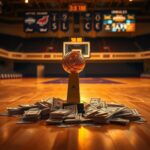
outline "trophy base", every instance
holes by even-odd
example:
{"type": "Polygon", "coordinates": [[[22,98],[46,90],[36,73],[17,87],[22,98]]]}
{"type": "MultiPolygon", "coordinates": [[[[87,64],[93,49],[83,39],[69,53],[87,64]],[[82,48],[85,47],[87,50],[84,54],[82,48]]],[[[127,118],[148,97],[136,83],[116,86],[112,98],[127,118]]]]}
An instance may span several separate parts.
{"type": "Polygon", "coordinates": [[[63,103],[63,108],[68,107],[69,105],[70,108],[73,107],[71,108],[76,110],[76,113],[81,113],[82,115],[85,111],[84,110],[84,104],[82,103],[70,103],[66,102],[68,103],[63,103]]]}

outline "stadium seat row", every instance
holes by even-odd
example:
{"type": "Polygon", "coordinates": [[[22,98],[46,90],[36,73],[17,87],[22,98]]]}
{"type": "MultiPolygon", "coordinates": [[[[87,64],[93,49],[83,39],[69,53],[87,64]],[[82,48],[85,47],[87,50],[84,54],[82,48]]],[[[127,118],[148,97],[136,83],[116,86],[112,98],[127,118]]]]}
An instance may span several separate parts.
{"type": "Polygon", "coordinates": [[[2,74],[4,73],[0,74],[0,79],[16,79],[24,77],[21,75],[23,74],[14,73],[12,74],[8,73],[2,74]]]}

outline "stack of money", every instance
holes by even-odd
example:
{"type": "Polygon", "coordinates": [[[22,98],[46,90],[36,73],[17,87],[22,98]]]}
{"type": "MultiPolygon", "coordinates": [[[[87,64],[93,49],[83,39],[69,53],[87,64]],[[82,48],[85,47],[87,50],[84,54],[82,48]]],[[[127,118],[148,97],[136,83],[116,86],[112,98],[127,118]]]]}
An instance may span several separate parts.
{"type": "Polygon", "coordinates": [[[84,115],[85,118],[93,118],[98,112],[98,110],[96,109],[88,109],[84,115]]]}
{"type": "Polygon", "coordinates": [[[100,107],[100,102],[101,102],[100,98],[91,98],[90,103],[90,105],[97,108],[99,105],[100,107]]]}
{"type": "Polygon", "coordinates": [[[125,125],[129,124],[130,121],[128,119],[116,118],[112,118],[108,121],[111,123],[123,125],[125,125]]]}
{"type": "Polygon", "coordinates": [[[80,123],[93,123],[93,120],[89,118],[81,117],[80,118],[80,123]]]}
{"type": "Polygon", "coordinates": [[[50,115],[50,108],[43,108],[42,110],[41,108],[40,118],[43,119],[48,119],[50,115]]]}
{"type": "Polygon", "coordinates": [[[63,107],[64,100],[63,100],[59,98],[53,98],[52,110],[62,109],[63,107]]]}
{"type": "Polygon", "coordinates": [[[115,103],[107,103],[96,98],[92,98],[91,101],[90,105],[86,105],[86,107],[84,116],[85,118],[89,118],[93,120],[93,122],[98,123],[115,123],[119,124],[126,125],[131,121],[140,122],[140,123],[145,121],[145,120],[141,115],[136,109],[131,109],[121,104],[115,103]]]}
{"type": "Polygon", "coordinates": [[[67,109],[58,109],[58,110],[51,112],[50,115],[51,119],[63,119],[71,113],[71,111],[67,109]]]}
{"type": "Polygon", "coordinates": [[[125,108],[126,107],[105,107],[104,105],[104,108],[96,109],[98,108],[93,109],[95,108],[93,107],[86,112],[84,116],[85,118],[89,118],[91,119],[96,123],[109,123],[111,118],[112,118],[117,114],[121,113],[125,108]]]}
{"type": "Polygon", "coordinates": [[[76,114],[72,114],[72,113],[64,117],[64,119],[75,119],[77,115],[76,114]]]}
{"type": "Polygon", "coordinates": [[[106,108],[102,108],[101,111],[103,111],[107,113],[108,115],[107,116],[108,118],[112,118],[114,116],[123,112],[125,108],[126,107],[108,107],[106,108]]]}
{"type": "Polygon", "coordinates": [[[103,108],[107,107],[107,105],[105,101],[103,101],[99,98],[91,98],[90,103],[91,107],[95,107],[101,109],[99,108],[103,108]]]}
{"type": "Polygon", "coordinates": [[[72,119],[66,119],[65,118],[64,123],[69,124],[79,124],[80,123],[80,119],[76,118],[72,119]]]}
{"type": "Polygon", "coordinates": [[[100,101],[100,103],[99,107],[96,107],[100,109],[101,108],[106,108],[107,107],[107,103],[104,101],[100,101]]]}
{"type": "Polygon", "coordinates": [[[65,118],[66,119],[74,119],[73,113],[72,115],[71,112],[69,109],[59,109],[57,110],[56,110],[50,113],[50,118],[47,120],[46,121],[47,125],[55,125],[62,124],[65,118]]]}
{"type": "Polygon", "coordinates": [[[110,102],[106,104],[108,105],[106,106],[111,107],[126,107],[122,104],[111,102],[110,102]]]}
{"type": "Polygon", "coordinates": [[[92,106],[88,103],[84,102],[83,105],[84,103],[84,112],[86,112],[87,111],[89,107],[90,107],[92,106]]]}
{"type": "Polygon", "coordinates": [[[132,109],[126,108],[123,112],[123,113],[116,114],[115,118],[116,117],[118,117],[130,120],[131,121],[136,121],[140,120],[141,116],[141,115],[136,109],[132,109]]]}
{"type": "Polygon", "coordinates": [[[34,105],[37,105],[38,108],[43,109],[47,108],[51,109],[52,105],[53,104],[48,103],[45,101],[42,101],[38,102],[34,105]]]}
{"type": "Polygon", "coordinates": [[[46,120],[47,125],[56,125],[64,123],[63,122],[63,120],[53,119],[48,118],[50,119],[46,120]]]}
{"type": "Polygon", "coordinates": [[[72,114],[77,114],[78,112],[77,105],[76,104],[64,103],[63,105],[63,109],[67,109],[71,111],[69,112],[72,114]]]}
{"type": "Polygon", "coordinates": [[[140,123],[145,122],[145,121],[144,117],[143,119],[140,113],[135,109],[130,109],[126,107],[124,107],[124,109],[118,113],[116,113],[110,121],[110,123],[112,123],[125,124],[125,125],[132,121],[140,123]]]}
{"type": "Polygon", "coordinates": [[[99,123],[107,123],[108,117],[107,119],[108,115],[108,112],[103,111],[101,110],[95,109],[91,109],[85,113],[84,116],[86,118],[92,119],[94,121],[92,122],[99,123]]]}
{"type": "Polygon", "coordinates": [[[41,110],[36,108],[32,108],[32,109],[27,110],[29,111],[25,111],[25,113],[23,115],[23,120],[28,121],[36,121],[40,119],[41,110]]]}
{"type": "Polygon", "coordinates": [[[51,110],[53,103],[53,98],[49,98],[45,99],[42,99],[42,100],[35,103],[35,105],[36,105],[41,109],[46,108],[50,108],[51,110]]]}
{"type": "Polygon", "coordinates": [[[23,111],[24,111],[34,108],[38,107],[37,106],[33,104],[26,104],[22,105],[19,105],[19,108],[20,106],[23,111]]]}
{"type": "Polygon", "coordinates": [[[122,125],[126,125],[131,122],[134,122],[141,123],[146,121],[136,109],[131,109],[121,104],[109,102],[107,103],[99,98],[91,98],[90,103],[84,103],[84,111],[83,108],[83,104],[82,107],[82,111],[79,111],[78,104],[74,104],[64,103],[64,100],[57,98],[53,97],[53,98],[42,99],[34,104],[20,105],[17,107],[11,107],[7,108],[7,115],[22,115],[23,113],[23,118],[22,118],[24,122],[36,121],[40,119],[49,119],[45,121],[48,123],[46,124],[53,124],[51,125],[58,124],[76,124],[80,123],[82,124],[87,123],[92,124],[96,123],[101,124],[113,123],[122,125]]]}
{"type": "Polygon", "coordinates": [[[19,115],[23,114],[23,111],[21,107],[8,107],[7,109],[8,115],[12,116],[13,115],[19,115]]]}

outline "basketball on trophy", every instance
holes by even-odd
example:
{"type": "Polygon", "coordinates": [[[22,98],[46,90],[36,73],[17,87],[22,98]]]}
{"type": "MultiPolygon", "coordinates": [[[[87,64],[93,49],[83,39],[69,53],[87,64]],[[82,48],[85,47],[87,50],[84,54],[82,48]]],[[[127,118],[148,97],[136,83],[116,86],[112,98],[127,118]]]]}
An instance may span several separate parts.
{"type": "Polygon", "coordinates": [[[78,51],[70,51],[72,52],[68,52],[64,57],[62,63],[62,65],[65,71],[69,73],[78,73],[82,71],[84,69],[85,65],[85,60],[81,53],[78,51]]]}

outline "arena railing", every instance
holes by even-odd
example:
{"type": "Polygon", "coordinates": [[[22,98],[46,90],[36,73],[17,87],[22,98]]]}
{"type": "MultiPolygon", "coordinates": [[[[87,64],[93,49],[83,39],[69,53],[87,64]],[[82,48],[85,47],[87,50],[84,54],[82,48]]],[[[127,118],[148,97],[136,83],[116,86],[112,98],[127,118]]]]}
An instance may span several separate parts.
{"type": "MultiPolygon", "coordinates": [[[[150,50],[146,50],[148,51],[138,52],[103,52],[95,52],[91,53],[91,57],[89,59],[90,61],[107,60],[137,60],[150,59],[150,50]]],[[[56,61],[54,60],[61,61],[63,56],[63,54],[61,53],[50,53],[46,52],[42,53],[31,53],[13,52],[9,51],[0,48],[0,57],[3,58],[15,60],[25,61],[28,60],[49,60],[56,61]]]]}

